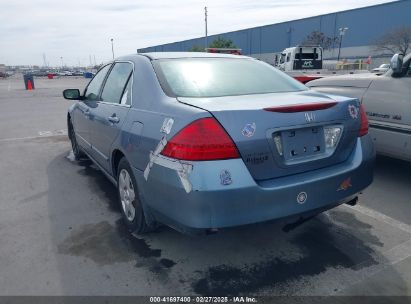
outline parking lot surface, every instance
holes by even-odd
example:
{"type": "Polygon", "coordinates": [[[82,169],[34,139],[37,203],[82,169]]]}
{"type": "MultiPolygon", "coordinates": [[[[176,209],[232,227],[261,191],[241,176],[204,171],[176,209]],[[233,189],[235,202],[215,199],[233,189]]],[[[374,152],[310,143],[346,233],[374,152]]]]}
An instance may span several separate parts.
{"type": "Polygon", "coordinates": [[[89,160],[75,162],[70,156],[71,147],[66,134],[66,111],[71,102],[63,99],[61,93],[64,88],[84,88],[86,80],[82,78],[64,77],[57,79],[35,79],[36,90],[25,91],[21,78],[0,79],[0,173],[0,295],[274,295],[411,295],[411,164],[378,156],[374,184],[360,195],[359,204],[354,207],[344,205],[322,214],[286,234],[281,223],[264,223],[223,230],[216,234],[205,236],[186,236],[166,227],[142,237],[129,234],[122,222],[115,188],[89,160]]]}

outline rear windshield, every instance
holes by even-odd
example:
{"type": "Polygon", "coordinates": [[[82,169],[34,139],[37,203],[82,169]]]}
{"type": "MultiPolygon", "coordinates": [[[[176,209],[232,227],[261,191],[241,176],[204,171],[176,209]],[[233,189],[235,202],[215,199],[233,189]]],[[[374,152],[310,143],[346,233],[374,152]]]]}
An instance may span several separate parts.
{"type": "Polygon", "coordinates": [[[296,53],[295,55],[295,59],[299,60],[300,59],[308,59],[317,60],[318,58],[318,54],[316,53],[296,53]]]}
{"type": "Polygon", "coordinates": [[[211,58],[185,58],[181,59],[161,59],[153,61],[153,64],[162,87],[167,95],[171,96],[186,97],[213,97],[270,93],[300,91],[307,89],[304,85],[279,71],[275,68],[263,62],[251,59],[211,58]]]}

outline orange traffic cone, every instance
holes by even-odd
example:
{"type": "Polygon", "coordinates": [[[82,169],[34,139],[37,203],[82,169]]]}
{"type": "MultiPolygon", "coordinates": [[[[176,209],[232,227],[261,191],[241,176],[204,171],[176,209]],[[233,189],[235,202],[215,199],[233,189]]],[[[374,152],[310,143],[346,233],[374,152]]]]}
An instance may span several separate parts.
{"type": "Polygon", "coordinates": [[[33,86],[32,85],[31,80],[28,80],[27,86],[27,90],[33,90],[33,86]]]}

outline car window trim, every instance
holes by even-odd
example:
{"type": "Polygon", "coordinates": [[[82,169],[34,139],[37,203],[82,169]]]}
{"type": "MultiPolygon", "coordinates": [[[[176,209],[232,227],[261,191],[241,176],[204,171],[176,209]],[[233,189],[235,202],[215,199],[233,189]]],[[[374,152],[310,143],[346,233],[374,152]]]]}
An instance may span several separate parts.
{"type": "MultiPolygon", "coordinates": [[[[106,64],[99,69],[94,76],[87,85],[83,92],[83,96],[85,97],[85,95],[90,84],[94,79],[99,72],[107,66],[112,64],[112,62],[111,62],[107,64],[106,64]]],[[[109,70],[105,76],[105,78],[103,80],[102,85],[99,90],[97,97],[100,98],[101,92],[102,92],[102,88],[104,87],[106,79],[108,75],[112,68],[112,66],[109,69],[109,70]]],[[[87,101],[87,99],[83,99],[86,101],[87,101]]]]}
{"type": "MultiPolygon", "coordinates": [[[[120,99],[119,104],[122,105],[121,102],[122,99],[124,95],[128,85],[132,79],[131,79],[133,76],[133,71],[132,71],[127,79],[126,83],[121,94],[121,95],[120,99]]],[[[130,91],[130,104],[131,106],[132,97],[131,92],[132,88],[132,84],[131,82],[130,91]]]]}
{"type": "MultiPolygon", "coordinates": [[[[133,100],[132,96],[134,80],[134,62],[126,60],[116,60],[110,63],[112,64],[112,65],[104,80],[102,87],[99,93],[99,97],[98,98],[97,103],[106,104],[117,106],[125,107],[127,108],[131,108],[133,104],[133,100]],[[130,96],[130,105],[124,104],[126,105],[120,104],[121,98],[118,103],[107,102],[99,100],[101,99],[102,92],[106,83],[107,79],[113,68],[116,63],[130,63],[132,66],[132,71],[130,76],[132,77],[131,89],[130,96]]],[[[123,96],[126,85],[123,89],[121,97],[123,96]]],[[[127,84],[129,79],[129,77],[126,83],[127,84]]]]}

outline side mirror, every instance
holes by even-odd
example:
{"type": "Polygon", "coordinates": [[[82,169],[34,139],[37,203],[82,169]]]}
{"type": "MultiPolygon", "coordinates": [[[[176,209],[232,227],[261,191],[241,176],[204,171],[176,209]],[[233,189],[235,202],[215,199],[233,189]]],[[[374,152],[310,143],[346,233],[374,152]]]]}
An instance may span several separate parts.
{"type": "Polygon", "coordinates": [[[63,96],[65,99],[72,100],[81,100],[83,99],[80,93],[79,89],[67,89],[63,91],[63,96]]]}
{"type": "Polygon", "coordinates": [[[402,72],[403,59],[403,55],[401,54],[394,54],[390,62],[390,66],[394,74],[398,74],[402,72]]]}

